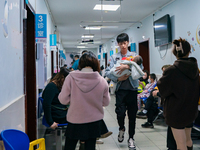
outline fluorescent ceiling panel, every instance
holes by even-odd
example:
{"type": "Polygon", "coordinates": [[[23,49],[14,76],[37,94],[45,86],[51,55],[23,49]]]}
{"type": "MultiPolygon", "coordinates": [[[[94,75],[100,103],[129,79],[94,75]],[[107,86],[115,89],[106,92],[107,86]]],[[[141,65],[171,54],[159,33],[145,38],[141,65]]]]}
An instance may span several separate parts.
{"type": "Polygon", "coordinates": [[[85,30],[100,30],[102,28],[100,27],[86,27],[85,30]]]}
{"type": "Polygon", "coordinates": [[[77,48],[86,48],[86,46],[77,46],[77,48]]]}
{"type": "Polygon", "coordinates": [[[80,38],[93,38],[95,36],[93,35],[84,35],[80,38]]]}
{"type": "Polygon", "coordinates": [[[121,6],[119,5],[102,5],[102,6],[101,8],[101,4],[96,4],[94,8],[92,9],[95,10],[100,10],[111,11],[115,11],[121,6]]]}

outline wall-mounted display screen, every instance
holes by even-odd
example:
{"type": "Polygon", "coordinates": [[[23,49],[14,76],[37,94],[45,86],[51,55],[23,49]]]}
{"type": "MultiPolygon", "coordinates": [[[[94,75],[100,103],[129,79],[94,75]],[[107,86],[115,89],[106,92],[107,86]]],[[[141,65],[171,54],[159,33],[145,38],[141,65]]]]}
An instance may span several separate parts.
{"type": "Polygon", "coordinates": [[[159,19],[155,21],[154,22],[154,35],[155,47],[165,45],[172,42],[171,24],[170,17],[168,14],[159,19]]]}

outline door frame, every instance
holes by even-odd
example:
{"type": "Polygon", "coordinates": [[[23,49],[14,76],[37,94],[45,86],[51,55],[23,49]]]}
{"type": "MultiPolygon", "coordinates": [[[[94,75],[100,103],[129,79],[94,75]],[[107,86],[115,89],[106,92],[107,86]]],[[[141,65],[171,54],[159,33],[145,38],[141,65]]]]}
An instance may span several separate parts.
{"type": "Polygon", "coordinates": [[[36,59],[35,36],[35,12],[33,8],[30,3],[26,4],[25,0],[24,1],[24,7],[27,11],[27,19],[23,19],[23,47],[24,67],[24,84],[25,104],[25,131],[29,137],[30,141],[35,140],[37,137],[37,129],[36,110],[36,59]]]}
{"type": "MultiPolygon", "coordinates": [[[[149,43],[147,45],[148,49],[147,47],[148,51],[148,66],[144,66],[145,69],[143,70],[148,70],[150,73],[150,54],[149,47],[150,39],[148,38],[149,39],[145,39],[143,40],[138,42],[138,53],[140,56],[140,44],[147,42],[149,43]]],[[[144,63],[144,58],[143,61],[144,63]]]]}

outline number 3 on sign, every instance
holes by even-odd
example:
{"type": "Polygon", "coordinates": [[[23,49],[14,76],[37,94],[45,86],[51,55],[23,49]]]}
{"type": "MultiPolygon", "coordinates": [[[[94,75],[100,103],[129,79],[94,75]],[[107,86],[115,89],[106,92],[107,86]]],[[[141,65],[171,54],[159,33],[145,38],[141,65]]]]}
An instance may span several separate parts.
{"type": "Polygon", "coordinates": [[[40,14],[39,18],[39,22],[42,22],[43,20],[43,18],[40,14]]]}

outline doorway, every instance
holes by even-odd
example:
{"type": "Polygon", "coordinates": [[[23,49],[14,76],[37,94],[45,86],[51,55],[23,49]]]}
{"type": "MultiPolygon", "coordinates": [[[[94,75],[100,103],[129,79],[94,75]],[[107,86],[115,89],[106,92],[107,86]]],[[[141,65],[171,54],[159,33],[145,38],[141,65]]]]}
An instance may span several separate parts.
{"type": "Polygon", "coordinates": [[[27,19],[23,19],[23,41],[24,69],[24,83],[25,103],[25,131],[27,134],[30,140],[31,141],[35,140],[37,131],[36,124],[37,126],[36,117],[36,59],[35,54],[36,56],[35,41],[35,16],[32,8],[31,5],[26,5],[25,3],[25,8],[27,11],[27,19]]]}
{"type": "Polygon", "coordinates": [[[105,68],[107,68],[107,53],[105,53],[105,68]]]}
{"type": "Polygon", "coordinates": [[[145,41],[139,42],[139,55],[143,58],[143,62],[144,70],[148,70],[150,73],[150,66],[149,51],[149,40],[147,40],[145,41]]]}

